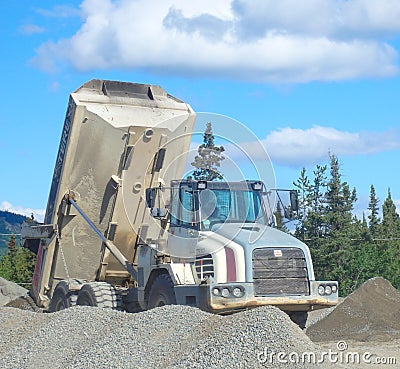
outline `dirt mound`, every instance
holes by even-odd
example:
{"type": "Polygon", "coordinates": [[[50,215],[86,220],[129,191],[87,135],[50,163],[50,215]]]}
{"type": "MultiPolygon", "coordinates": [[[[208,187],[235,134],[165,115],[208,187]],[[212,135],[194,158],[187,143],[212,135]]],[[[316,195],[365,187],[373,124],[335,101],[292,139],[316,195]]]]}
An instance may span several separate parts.
{"type": "Polygon", "coordinates": [[[314,341],[330,341],[346,339],[352,339],[360,341],[378,341],[391,340],[396,338],[400,338],[400,292],[391,285],[388,281],[380,277],[368,280],[339,304],[324,317],[310,326],[307,330],[307,335],[314,341]]]}
{"type": "Polygon", "coordinates": [[[22,296],[26,295],[28,291],[24,288],[12,282],[8,281],[5,279],[0,277],[0,306],[3,306],[12,301],[22,296]]]}

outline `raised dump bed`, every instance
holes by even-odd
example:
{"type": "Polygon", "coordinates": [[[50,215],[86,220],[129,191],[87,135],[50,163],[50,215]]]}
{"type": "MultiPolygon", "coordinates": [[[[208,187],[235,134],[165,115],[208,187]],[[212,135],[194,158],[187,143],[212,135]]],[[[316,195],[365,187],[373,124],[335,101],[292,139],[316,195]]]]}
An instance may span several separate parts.
{"type": "Polygon", "coordinates": [[[129,279],[129,273],[110,253],[100,238],[64,199],[68,196],[75,201],[99,231],[116,246],[122,255],[135,267],[135,246],[142,240],[147,243],[165,236],[159,233],[159,227],[148,226],[156,221],[145,210],[145,188],[158,186],[160,181],[167,183],[182,176],[186,159],[185,153],[189,148],[195,118],[195,114],[189,105],[170,95],[160,86],[100,80],[95,79],[88,82],[71,94],[62,133],[43,226],[24,227],[25,246],[38,252],[38,260],[33,281],[33,295],[39,306],[46,306],[58,281],[66,279],[93,280],[105,280],[118,285],[129,279]]]}

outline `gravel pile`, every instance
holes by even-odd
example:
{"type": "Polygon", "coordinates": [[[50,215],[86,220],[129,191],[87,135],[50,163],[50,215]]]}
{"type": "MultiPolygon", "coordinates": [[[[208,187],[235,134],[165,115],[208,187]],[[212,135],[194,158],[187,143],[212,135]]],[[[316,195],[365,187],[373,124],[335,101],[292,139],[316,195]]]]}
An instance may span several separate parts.
{"type": "Polygon", "coordinates": [[[400,291],[396,290],[385,278],[377,277],[367,281],[334,308],[327,310],[327,314],[319,319],[307,328],[307,334],[314,342],[350,339],[362,341],[390,341],[394,339],[400,338],[400,291]]]}
{"type": "Polygon", "coordinates": [[[28,292],[26,289],[16,284],[5,279],[0,277],[0,306],[3,306],[12,301],[18,298],[27,294],[28,292]]]}
{"type": "MultiPolygon", "coordinates": [[[[89,307],[75,307],[54,313],[42,314],[11,308],[0,308],[0,368],[61,368],[232,368],[311,368],[311,364],[279,363],[276,358],[271,362],[269,352],[301,353],[312,351],[318,352],[318,347],[279,309],[266,306],[224,317],[207,313],[193,307],[170,305],[140,313],[134,314],[89,307]]],[[[314,367],[322,368],[320,364],[314,367]]]]}

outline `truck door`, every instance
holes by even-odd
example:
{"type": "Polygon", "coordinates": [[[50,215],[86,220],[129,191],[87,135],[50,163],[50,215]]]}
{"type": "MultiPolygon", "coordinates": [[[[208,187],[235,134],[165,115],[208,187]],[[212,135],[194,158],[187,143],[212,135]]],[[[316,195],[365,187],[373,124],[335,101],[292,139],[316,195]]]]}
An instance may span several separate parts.
{"type": "Polygon", "coordinates": [[[170,225],[168,241],[168,251],[171,256],[187,259],[194,259],[196,255],[196,247],[198,242],[199,230],[199,212],[198,199],[194,190],[189,184],[185,184],[178,187],[173,187],[171,190],[171,212],[170,225]]]}

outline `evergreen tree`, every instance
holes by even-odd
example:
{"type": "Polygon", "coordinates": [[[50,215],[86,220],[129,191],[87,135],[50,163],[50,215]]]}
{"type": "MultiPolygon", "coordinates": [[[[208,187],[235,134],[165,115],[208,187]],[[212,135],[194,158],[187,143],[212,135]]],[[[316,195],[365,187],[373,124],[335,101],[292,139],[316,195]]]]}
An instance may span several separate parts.
{"type": "Polygon", "coordinates": [[[357,199],[355,187],[351,192],[347,182],[342,182],[340,170],[340,165],[338,159],[334,154],[330,154],[330,172],[331,176],[327,184],[326,201],[326,209],[328,217],[328,225],[330,232],[343,231],[343,228],[350,224],[352,216],[352,212],[354,203],[357,199]]]}
{"type": "Polygon", "coordinates": [[[17,245],[15,235],[12,235],[8,244],[8,250],[6,254],[0,259],[0,276],[10,281],[17,283],[27,283],[31,282],[35,266],[35,259],[36,257],[34,253],[27,249],[17,245]]]}
{"type": "Polygon", "coordinates": [[[348,293],[353,287],[353,278],[355,269],[348,266],[352,263],[356,266],[355,257],[356,247],[354,240],[360,238],[362,233],[362,224],[352,213],[354,203],[356,199],[356,192],[354,188],[351,192],[349,185],[341,177],[339,161],[335,155],[330,154],[330,165],[329,178],[327,178],[327,166],[317,166],[313,173],[314,177],[311,181],[307,178],[303,169],[299,179],[294,184],[302,193],[303,215],[296,230],[296,236],[302,235],[301,239],[305,240],[310,248],[314,263],[314,269],[318,279],[339,280],[341,284],[343,292],[348,293]]]}
{"type": "Polygon", "coordinates": [[[400,217],[396,210],[396,207],[392,199],[390,190],[389,188],[387,197],[385,200],[382,207],[382,221],[380,225],[381,229],[380,234],[380,251],[385,257],[384,263],[385,267],[384,271],[382,275],[390,281],[396,288],[400,288],[400,217]]]}
{"type": "Polygon", "coordinates": [[[346,279],[344,280],[341,288],[345,295],[353,291],[357,288],[364,282],[370,278],[378,276],[384,276],[386,267],[385,264],[385,257],[377,242],[361,240],[360,241],[353,243],[352,252],[350,255],[348,262],[346,266],[347,274],[346,279]]]}
{"type": "Polygon", "coordinates": [[[366,219],[364,211],[363,214],[360,230],[361,240],[362,241],[366,242],[367,241],[371,241],[371,230],[368,226],[367,220],[366,219]]]}
{"type": "Polygon", "coordinates": [[[398,289],[400,289],[400,240],[396,240],[391,242],[386,249],[387,250],[385,254],[386,258],[385,269],[381,275],[387,279],[398,289]]]}
{"type": "Polygon", "coordinates": [[[326,223],[325,200],[326,202],[325,194],[327,183],[326,184],[327,179],[325,174],[327,167],[317,165],[317,168],[313,172],[314,177],[312,185],[310,186],[309,199],[310,208],[308,214],[307,221],[307,225],[308,233],[309,237],[314,239],[325,236],[326,232],[326,223]]]}
{"type": "Polygon", "coordinates": [[[374,238],[377,234],[380,221],[380,218],[378,217],[379,211],[379,200],[376,195],[375,189],[373,185],[371,185],[370,192],[370,198],[369,202],[368,209],[370,212],[369,216],[368,214],[369,224],[369,231],[374,238]]]}
{"type": "Polygon", "coordinates": [[[10,237],[10,240],[8,244],[8,254],[10,258],[10,263],[13,270],[15,270],[15,266],[17,251],[16,237],[13,233],[10,237]]]}
{"type": "Polygon", "coordinates": [[[223,175],[220,171],[221,162],[226,158],[221,154],[225,151],[223,146],[215,146],[214,139],[211,122],[208,122],[203,137],[203,144],[200,145],[198,149],[198,155],[196,155],[194,162],[191,163],[192,166],[196,168],[193,172],[193,176],[195,180],[205,180],[210,181],[223,179],[223,175]]]}
{"type": "Polygon", "coordinates": [[[352,212],[354,204],[357,198],[355,188],[351,191],[347,182],[342,181],[341,177],[339,160],[334,154],[330,154],[330,178],[327,183],[325,217],[327,225],[326,240],[321,251],[321,264],[324,275],[330,279],[336,279],[341,281],[342,290],[346,293],[350,292],[353,277],[352,270],[347,267],[354,256],[355,246],[352,240],[360,237],[358,232],[359,228],[353,216],[352,212]]]}
{"type": "Polygon", "coordinates": [[[382,207],[382,211],[383,217],[381,226],[382,228],[382,234],[386,238],[396,238],[400,237],[400,219],[399,215],[396,210],[396,207],[391,197],[391,193],[389,188],[388,195],[384,202],[382,207]]]}
{"type": "Polygon", "coordinates": [[[307,215],[309,208],[309,202],[310,182],[306,173],[306,169],[303,167],[299,178],[293,184],[297,189],[299,197],[299,206],[298,223],[296,227],[295,235],[300,239],[305,240],[306,236],[306,223],[307,215]]]}
{"type": "Polygon", "coordinates": [[[314,177],[313,185],[311,188],[311,207],[312,211],[317,212],[323,209],[324,201],[324,195],[326,184],[327,186],[326,180],[327,180],[325,172],[326,172],[327,166],[323,166],[317,165],[317,169],[313,171],[314,177]]]}

